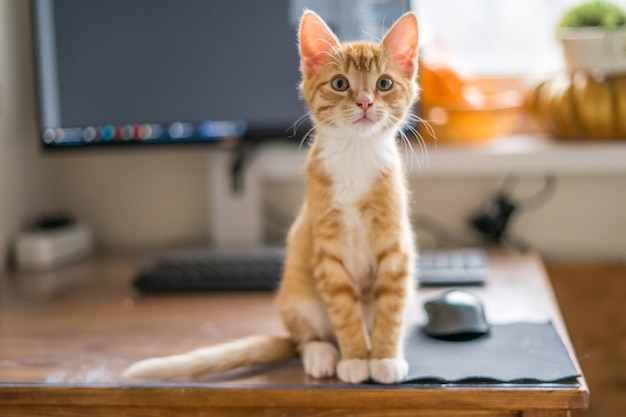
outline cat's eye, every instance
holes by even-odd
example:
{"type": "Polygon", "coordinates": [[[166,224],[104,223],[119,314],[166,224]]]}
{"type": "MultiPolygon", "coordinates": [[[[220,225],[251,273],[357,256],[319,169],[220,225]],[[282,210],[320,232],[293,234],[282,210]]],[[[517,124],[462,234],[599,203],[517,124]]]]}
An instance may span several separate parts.
{"type": "Polygon", "coordinates": [[[383,76],[378,79],[377,83],[376,88],[381,91],[387,91],[391,89],[393,85],[393,82],[391,78],[383,76]]]}
{"type": "Polygon", "coordinates": [[[341,76],[337,76],[332,79],[330,83],[332,88],[337,91],[344,91],[348,89],[349,85],[348,81],[345,77],[341,76]]]}

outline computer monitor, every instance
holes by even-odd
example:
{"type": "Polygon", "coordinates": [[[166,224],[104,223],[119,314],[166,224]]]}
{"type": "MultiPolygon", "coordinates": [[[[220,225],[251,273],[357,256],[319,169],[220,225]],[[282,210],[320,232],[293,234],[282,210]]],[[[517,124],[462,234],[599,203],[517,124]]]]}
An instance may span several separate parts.
{"type": "Polygon", "coordinates": [[[290,136],[289,127],[305,113],[296,91],[298,80],[298,59],[293,27],[289,23],[289,1],[123,0],[37,0],[35,4],[35,17],[42,139],[47,147],[143,143],[208,142],[230,136],[290,136]]]}
{"type": "Polygon", "coordinates": [[[300,136],[308,131],[306,124],[297,131],[293,128],[307,112],[296,91],[300,76],[296,36],[297,21],[304,7],[318,11],[342,37],[376,37],[408,7],[408,0],[383,1],[279,0],[33,0],[36,60],[39,98],[41,141],[46,148],[66,148],[190,142],[212,143],[230,137],[268,138],[300,136]],[[374,33],[366,33],[371,26],[374,33]]]}
{"type": "Polygon", "coordinates": [[[280,137],[296,144],[308,130],[305,105],[300,100],[297,88],[300,81],[296,28],[305,7],[318,12],[342,40],[378,39],[409,6],[408,0],[32,0],[33,20],[39,100],[40,140],[46,150],[105,149],[144,149],[160,144],[187,146],[191,143],[218,144],[231,137],[243,137],[236,146],[207,146],[206,190],[211,209],[207,211],[208,234],[216,246],[259,244],[263,238],[261,191],[266,172],[260,169],[262,157],[249,157],[249,144],[280,137]],[[294,132],[294,123],[301,127],[294,132]]]}

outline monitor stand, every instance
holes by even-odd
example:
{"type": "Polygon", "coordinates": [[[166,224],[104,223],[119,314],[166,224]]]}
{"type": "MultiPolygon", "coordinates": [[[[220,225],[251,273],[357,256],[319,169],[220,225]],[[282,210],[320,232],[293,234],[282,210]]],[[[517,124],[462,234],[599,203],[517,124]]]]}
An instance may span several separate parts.
{"type": "Polygon", "coordinates": [[[228,246],[253,246],[262,244],[264,235],[263,230],[262,202],[261,193],[262,181],[261,174],[256,158],[251,157],[247,158],[245,167],[242,171],[243,177],[239,189],[233,186],[233,161],[237,156],[235,150],[216,148],[209,151],[207,172],[208,178],[207,185],[208,235],[212,244],[217,247],[228,246]]]}

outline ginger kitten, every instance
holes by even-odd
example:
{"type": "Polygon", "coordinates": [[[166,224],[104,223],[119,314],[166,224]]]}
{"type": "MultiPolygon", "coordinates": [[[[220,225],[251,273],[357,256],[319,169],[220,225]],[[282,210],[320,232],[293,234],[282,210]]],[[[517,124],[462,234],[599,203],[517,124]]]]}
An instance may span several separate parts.
{"type": "Polygon", "coordinates": [[[403,380],[408,370],[402,347],[407,308],[414,290],[415,246],[409,218],[406,184],[396,136],[418,95],[416,80],[418,39],[417,19],[409,12],[396,22],[380,43],[363,42],[341,43],[319,16],[307,10],[301,19],[299,33],[302,80],[300,91],[308,106],[316,128],[306,170],[306,199],[289,233],[284,272],[277,297],[277,309],[291,337],[257,336],[196,350],[185,354],[145,360],[129,367],[125,377],[139,379],[163,379],[224,371],[238,367],[280,361],[301,354],[306,374],[316,377],[337,376],[347,383],[357,383],[370,379],[383,383],[393,383],[403,380]]]}

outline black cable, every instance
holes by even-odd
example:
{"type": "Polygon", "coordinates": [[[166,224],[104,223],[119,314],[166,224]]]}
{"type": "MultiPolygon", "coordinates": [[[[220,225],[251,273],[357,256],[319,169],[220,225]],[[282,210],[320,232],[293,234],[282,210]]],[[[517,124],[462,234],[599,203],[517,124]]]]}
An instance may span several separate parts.
{"type": "Polygon", "coordinates": [[[504,180],[498,192],[485,206],[481,211],[469,219],[470,225],[485,239],[492,243],[501,245],[507,241],[512,241],[507,236],[508,226],[513,214],[522,210],[526,211],[536,209],[544,204],[554,195],[556,187],[556,178],[553,173],[549,173],[544,177],[545,182],[543,187],[536,193],[520,201],[516,201],[511,197],[513,186],[518,184],[519,180],[516,176],[511,173],[504,180]]]}
{"type": "Polygon", "coordinates": [[[245,175],[245,171],[253,156],[253,151],[259,143],[258,139],[244,137],[240,138],[235,148],[232,149],[232,155],[230,171],[231,181],[231,189],[234,194],[239,194],[243,192],[245,187],[245,183],[244,179],[245,175]]]}
{"type": "MultiPolygon", "coordinates": [[[[556,176],[551,172],[544,175],[544,186],[537,192],[535,194],[525,198],[521,201],[516,201],[516,205],[518,209],[529,210],[533,210],[539,208],[552,198],[556,190],[556,176]]],[[[501,189],[500,194],[510,196],[512,193],[511,189],[521,181],[512,172],[504,180],[501,189]]]]}

